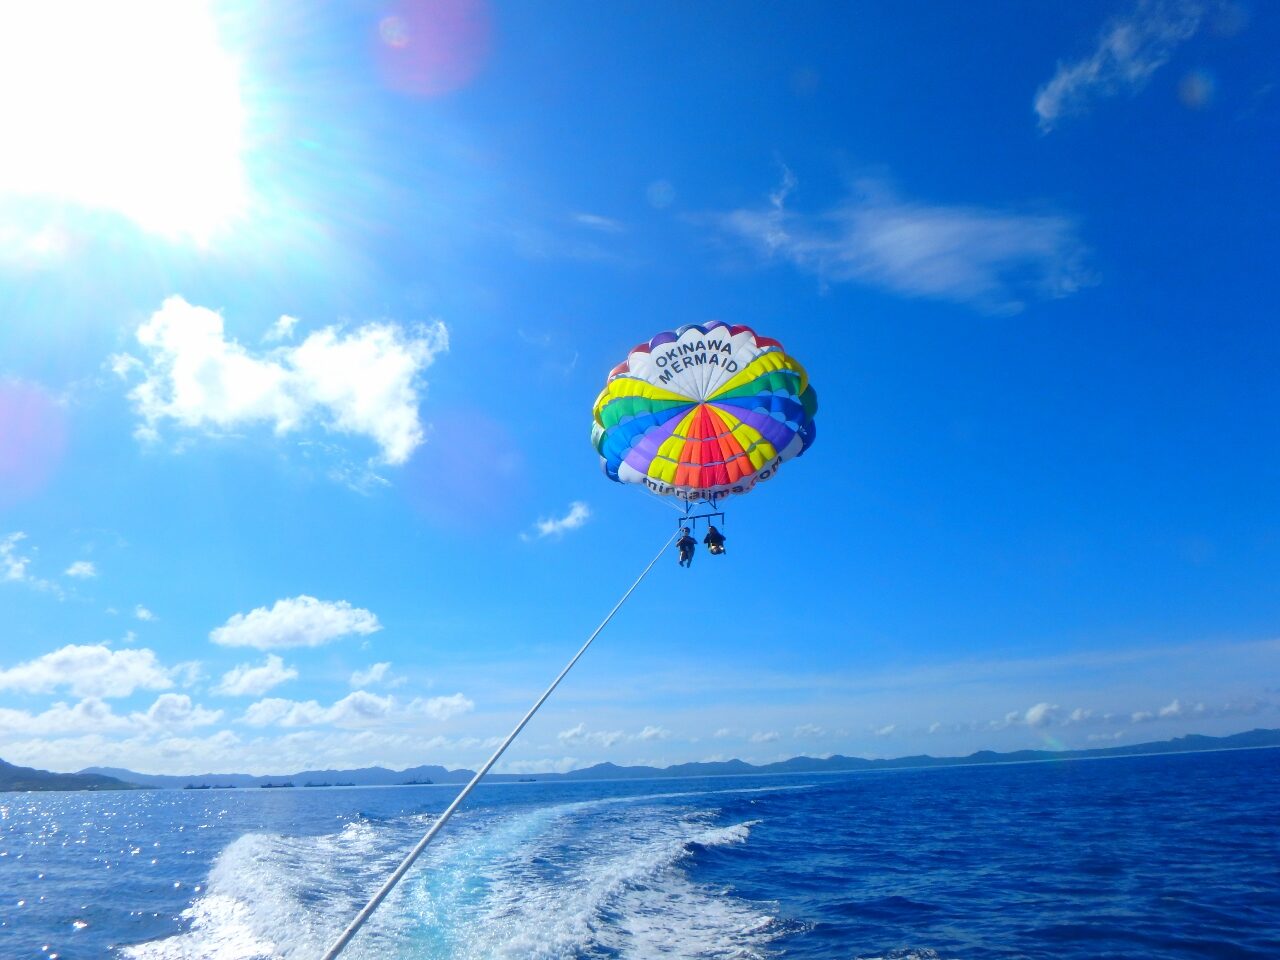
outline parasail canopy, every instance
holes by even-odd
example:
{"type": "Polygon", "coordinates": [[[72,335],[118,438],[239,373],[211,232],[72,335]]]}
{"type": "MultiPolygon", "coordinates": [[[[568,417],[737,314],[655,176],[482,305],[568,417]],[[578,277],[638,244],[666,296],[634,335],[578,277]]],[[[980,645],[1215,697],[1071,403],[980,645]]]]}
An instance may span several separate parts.
{"type": "Polygon", "coordinates": [[[759,336],[748,327],[714,321],[659,334],[633,348],[625,361],[612,370],[594,408],[593,440],[606,474],[615,481],[642,484],[653,492],[691,501],[749,492],[757,483],[775,475],[781,463],[803,453],[814,441],[817,398],[803,367],[773,339],[759,336]]]}

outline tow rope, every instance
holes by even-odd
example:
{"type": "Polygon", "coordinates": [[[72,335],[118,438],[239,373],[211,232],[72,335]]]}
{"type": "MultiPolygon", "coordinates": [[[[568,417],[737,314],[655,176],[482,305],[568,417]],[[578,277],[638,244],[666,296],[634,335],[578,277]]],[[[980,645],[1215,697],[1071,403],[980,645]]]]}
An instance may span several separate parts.
{"type": "Polygon", "coordinates": [[[323,956],[321,960],[336,960],[366,921],[389,894],[473,789],[498,760],[622,606],[654,567],[678,534],[677,529],[587,639],[583,645],[490,757],[417,843],[381,887],[355,917],[323,956]]]}

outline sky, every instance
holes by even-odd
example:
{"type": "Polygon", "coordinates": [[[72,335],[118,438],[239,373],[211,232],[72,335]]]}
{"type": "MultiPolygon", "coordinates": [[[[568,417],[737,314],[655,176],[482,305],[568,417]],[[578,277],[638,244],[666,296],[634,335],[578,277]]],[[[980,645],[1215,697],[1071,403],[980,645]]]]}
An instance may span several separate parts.
{"type": "Polygon", "coordinates": [[[1280,725],[1280,336],[1276,323],[1280,133],[1280,8],[1232,0],[918,5],[891,3],[492,3],[458,0],[305,4],[143,0],[5,10],[0,20],[0,635],[0,758],[55,771],[107,764],[150,773],[279,772],[328,767],[478,766],[675,530],[672,502],[606,479],[589,439],[592,401],[632,345],[683,325],[721,319],[778,339],[807,369],[820,401],[815,445],[750,493],[724,503],[728,553],[680,569],[669,551],[497,768],[528,773],[617,764],[1096,747],[1280,725]]]}

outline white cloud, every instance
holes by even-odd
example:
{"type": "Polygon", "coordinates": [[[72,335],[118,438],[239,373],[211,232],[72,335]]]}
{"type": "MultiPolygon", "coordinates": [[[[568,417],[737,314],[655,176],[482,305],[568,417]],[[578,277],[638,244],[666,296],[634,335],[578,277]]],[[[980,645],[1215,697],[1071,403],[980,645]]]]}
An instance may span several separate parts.
{"type": "Polygon", "coordinates": [[[247,614],[234,614],[224,625],[213,630],[209,637],[214,643],[225,646],[248,646],[263,650],[275,648],[316,647],[351,634],[369,635],[381,629],[377,617],[368,610],[353,607],[346,601],[322,601],[310,596],[301,595],[295,598],[278,600],[270,610],[265,607],[256,608],[247,614]]]}
{"type": "Polygon", "coordinates": [[[391,662],[378,662],[363,670],[357,670],[352,673],[349,679],[350,686],[360,688],[382,682],[386,676],[391,666],[391,662]]]}
{"type": "MultiPolygon", "coordinates": [[[[561,518],[541,518],[535,524],[536,538],[544,538],[550,536],[562,536],[565,532],[577,529],[584,525],[591,515],[588,505],[581,501],[574,501],[570,504],[568,512],[561,518]]],[[[526,534],[523,539],[528,540],[534,538],[526,534]]]]}
{"type": "Polygon", "coordinates": [[[825,729],[820,726],[811,723],[801,725],[794,727],[793,736],[797,738],[814,737],[822,737],[826,733],[825,729]]]}
{"type": "Polygon", "coordinates": [[[185,729],[210,725],[219,721],[222,716],[222,710],[210,710],[194,704],[189,696],[185,694],[164,693],[160,695],[147,711],[146,718],[153,726],[161,728],[181,728],[185,729]]]}
{"type": "Polygon", "coordinates": [[[66,576],[84,579],[97,577],[97,572],[96,565],[91,561],[82,561],[74,561],[64,572],[66,576]]]}
{"type": "Polygon", "coordinates": [[[1045,702],[1039,702],[1027,710],[1023,719],[1028,726],[1035,727],[1047,726],[1055,720],[1059,707],[1045,702]]]}
{"type": "Polygon", "coordinates": [[[576,768],[579,763],[577,758],[567,756],[557,759],[529,760],[520,760],[504,761],[499,764],[500,772],[516,774],[562,773],[576,768]]]}
{"type": "Polygon", "coordinates": [[[0,730],[7,734],[19,734],[43,736],[60,736],[79,733],[121,733],[138,735],[173,729],[186,729],[214,724],[221,719],[222,712],[197,706],[184,694],[163,693],[157,698],[146,712],[136,712],[126,715],[116,714],[108,703],[97,697],[87,697],[72,706],[60,701],[38,714],[0,707],[0,730]]]}
{"type": "Polygon", "coordinates": [[[140,604],[135,606],[134,614],[137,619],[142,621],[149,622],[153,621],[157,619],[154,613],[144,606],[140,604]]]}
{"type": "Polygon", "coordinates": [[[442,721],[474,708],[473,702],[461,694],[424,700],[419,698],[403,705],[392,696],[380,696],[358,689],[327,708],[314,700],[296,701],[279,698],[266,698],[249,706],[240,720],[252,726],[270,726],[295,727],[328,725],[349,728],[392,722],[411,722],[424,715],[442,721]]]}
{"type": "Polygon", "coordinates": [[[214,692],[232,696],[260,696],[276,686],[298,677],[298,672],[295,668],[285,666],[281,657],[269,653],[262,665],[256,666],[249,664],[241,664],[224,674],[214,692]]]}
{"type": "Polygon", "coordinates": [[[733,736],[735,732],[731,728],[723,727],[718,729],[714,732],[713,737],[719,739],[727,738],[733,736]]]}
{"type": "Polygon", "coordinates": [[[474,710],[474,702],[459,692],[452,695],[425,699],[417,698],[410,703],[410,709],[418,711],[434,719],[442,721],[474,710]]]}
{"type": "Polygon", "coordinates": [[[660,726],[652,725],[646,725],[639,733],[635,735],[635,739],[642,741],[648,741],[671,738],[672,732],[660,726]]]}
{"type": "Polygon", "coordinates": [[[279,436],[316,423],[330,431],[367,437],[379,446],[381,463],[402,465],[426,436],[418,412],[421,374],[447,346],[447,329],[439,322],[410,331],[392,322],[369,323],[346,335],[334,326],[312,333],[297,346],[282,346],[257,355],[226,335],[220,314],[172,295],[135,333],[146,358],[137,365],[129,358],[113,358],[112,367],[128,377],[140,369],[144,378],[128,394],[141,421],[139,437],[155,440],[164,421],[171,421],[180,427],[220,432],[258,423],[270,425],[279,436]]]}
{"type": "Polygon", "coordinates": [[[39,714],[33,714],[20,710],[0,708],[0,730],[8,734],[18,733],[27,735],[54,736],[86,732],[114,732],[131,729],[132,725],[128,719],[114,714],[110,705],[96,697],[88,697],[71,706],[63,702],[56,703],[39,714]]]}
{"type": "Polygon", "coordinates": [[[1220,708],[1209,710],[1203,702],[1192,705],[1183,705],[1179,699],[1175,698],[1171,702],[1156,710],[1141,710],[1133,712],[1130,716],[1131,723],[1140,724],[1160,720],[1210,716],[1228,716],[1256,712],[1259,704],[1251,701],[1247,709],[1240,709],[1240,705],[1227,704],[1220,708]]]}
{"type": "Polygon", "coordinates": [[[20,555],[17,550],[18,544],[28,536],[20,531],[8,535],[0,541],[0,571],[4,580],[21,582],[27,578],[27,567],[30,562],[30,557],[20,555]]]}
{"type": "Polygon", "coordinates": [[[560,742],[567,745],[589,743],[609,748],[625,738],[625,734],[621,730],[607,731],[587,731],[585,724],[580,722],[576,726],[559,732],[556,737],[560,742]]]}
{"type": "Polygon", "coordinates": [[[1091,55],[1070,63],[1060,63],[1055,74],[1035,95],[1034,106],[1042,132],[1049,132],[1063,116],[1085,112],[1091,99],[1139,91],[1156,71],[1170,59],[1178,46],[1197,32],[1205,6],[1196,0],[1141,0],[1129,15],[1114,19],[1105,26],[1091,55]]]}
{"type": "Polygon", "coordinates": [[[563,730],[557,734],[557,738],[563,742],[576,742],[582,740],[586,734],[586,726],[584,722],[580,722],[573,727],[563,730]]]}
{"type": "Polygon", "coordinates": [[[299,322],[297,318],[286,315],[282,315],[276,322],[263,336],[263,341],[274,342],[290,339],[293,334],[295,326],[299,322]]]}
{"type": "Polygon", "coordinates": [[[279,698],[267,698],[250,705],[241,718],[242,722],[255,726],[279,725],[284,726],[304,726],[318,724],[324,722],[325,710],[316,700],[302,702],[279,698]]]}
{"type": "Polygon", "coordinates": [[[813,215],[798,214],[784,207],[793,179],[773,194],[765,208],[741,209],[709,218],[722,231],[745,242],[766,259],[780,258],[820,277],[824,283],[861,282],[903,295],[964,303],[988,312],[1009,314],[1022,310],[1028,297],[1064,297],[1093,282],[1084,267],[1085,252],[1070,218],[1046,213],[1023,213],[973,206],[944,206],[900,199],[882,183],[863,180],[856,195],[832,208],[813,215]]]}
{"type": "Polygon", "coordinates": [[[203,664],[199,661],[184,661],[176,664],[171,668],[170,673],[174,680],[181,686],[185,688],[192,687],[203,679],[203,664]]]}
{"type": "Polygon", "coordinates": [[[896,724],[891,723],[875,729],[872,731],[875,736],[881,737],[891,735],[896,729],[896,724]]]}
{"type": "Polygon", "coordinates": [[[328,712],[326,721],[337,726],[357,726],[386,719],[395,707],[395,699],[390,696],[383,697],[361,690],[356,690],[335,703],[328,712]]]}
{"type": "Polygon", "coordinates": [[[775,731],[762,731],[751,734],[750,741],[753,743],[765,743],[778,741],[781,735],[775,731]]]}
{"type": "Polygon", "coordinates": [[[1158,716],[1163,719],[1174,718],[1193,715],[1198,713],[1202,715],[1205,711],[1205,706],[1202,702],[1191,706],[1184,706],[1176,697],[1172,702],[1161,708],[1158,712],[1158,716]]]}
{"type": "Polygon", "coordinates": [[[164,669],[151,649],[135,649],[114,651],[103,645],[67,645],[60,649],[7,669],[0,669],[0,689],[10,689],[28,693],[48,693],[64,687],[74,695],[84,697],[123,697],[131,695],[137,689],[166,689],[173,686],[173,671],[164,669]]]}
{"type": "Polygon", "coordinates": [[[62,599],[64,595],[58,585],[33,575],[28,570],[33,558],[19,552],[18,545],[28,537],[24,532],[19,531],[9,534],[0,540],[0,581],[17,582],[38,590],[49,591],[62,599]]]}

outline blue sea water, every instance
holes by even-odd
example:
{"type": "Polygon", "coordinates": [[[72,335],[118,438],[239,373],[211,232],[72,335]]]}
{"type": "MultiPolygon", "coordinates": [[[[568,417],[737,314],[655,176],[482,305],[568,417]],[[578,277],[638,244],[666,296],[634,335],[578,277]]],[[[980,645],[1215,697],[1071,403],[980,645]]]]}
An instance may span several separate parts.
{"type": "MultiPolygon", "coordinates": [[[[1280,958],[1280,749],[1091,761],[888,771],[857,774],[496,785],[480,787],[352,945],[351,958],[872,958],[1280,958]]],[[[318,956],[456,792],[455,786],[423,787],[0,794],[0,958],[302,958],[318,956]]]]}

